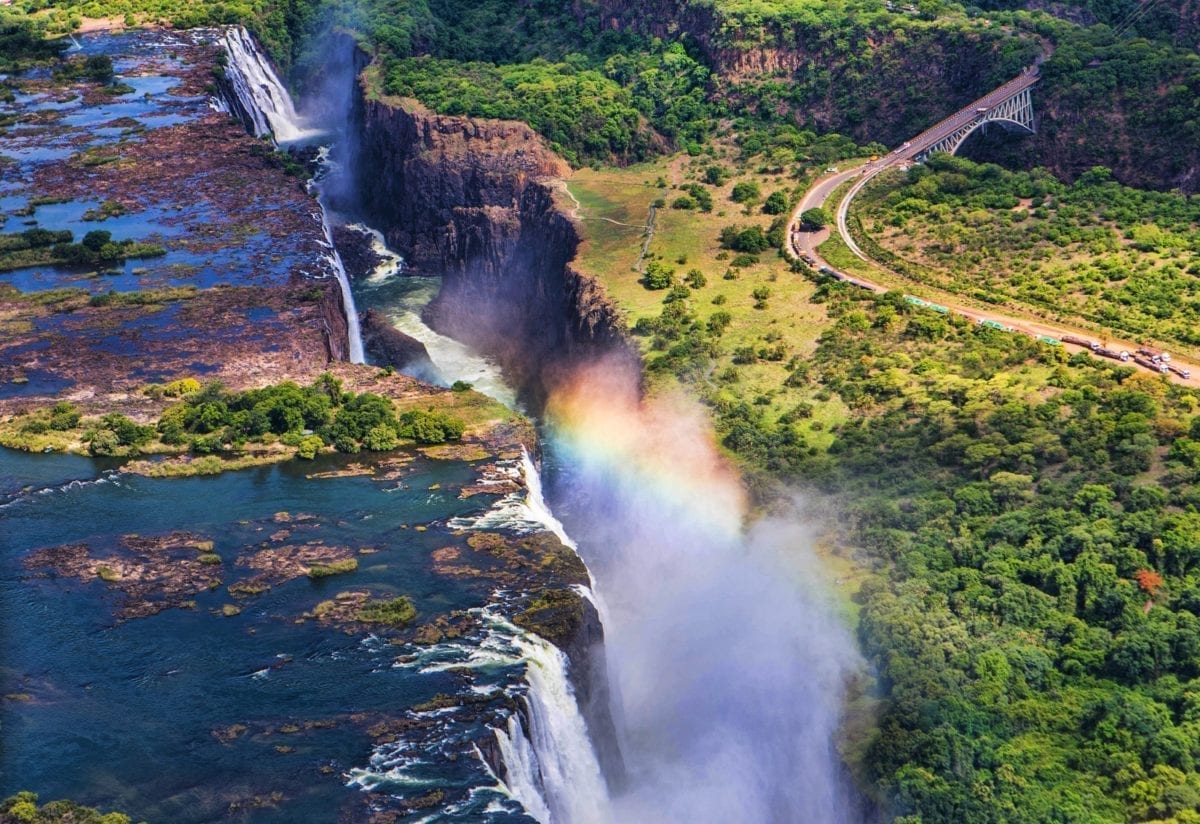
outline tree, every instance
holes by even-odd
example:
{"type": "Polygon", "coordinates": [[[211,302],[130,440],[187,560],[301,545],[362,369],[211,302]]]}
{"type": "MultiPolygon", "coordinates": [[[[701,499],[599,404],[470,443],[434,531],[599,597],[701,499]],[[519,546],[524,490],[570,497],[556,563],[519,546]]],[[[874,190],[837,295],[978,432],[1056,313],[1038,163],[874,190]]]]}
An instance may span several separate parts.
{"type": "Polygon", "coordinates": [[[801,214],[801,220],[809,230],[816,231],[824,228],[832,222],[830,216],[826,210],[820,207],[816,207],[805,211],[801,214]]]}
{"type": "Polygon", "coordinates": [[[788,209],[790,204],[787,195],[784,191],[780,190],[772,193],[763,204],[762,210],[765,214],[774,215],[784,214],[788,209]]]}
{"type": "Polygon", "coordinates": [[[1140,589],[1152,597],[1156,594],[1163,584],[1163,579],[1161,575],[1153,570],[1146,569],[1142,569],[1137,571],[1134,575],[1140,589]]]}
{"type": "Polygon", "coordinates": [[[81,245],[91,251],[98,254],[105,246],[111,243],[111,232],[103,230],[92,230],[87,233],[82,240],[81,245]]]}
{"type": "Polygon", "coordinates": [[[363,448],[372,451],[389,451],[395,449],[398,444],[398,437],[394,428],[384,425],[377,425],[368,431],[362,442],[363,448]]]}
{"type": "Polygon", "coordinates": [[[114,77],[114,71],[112,59],[106,55],[92,55],[87,58],[84,65],[84,73],[87,78],[96,82],[107,83],[111,81],[114,77]]]}
{"type": "Polygon", "coordinates": [[[667,267],[659,261],[652,261],[647,265],[645,274],[643,279],[643,283],[647,289],[656,290],[665,289],[670,287],[674,281],[674,270],[667,267]]]}
{"type": "Polygon", "coordinates": [[[729,176],[728,170],[718,165],[711,165],[705,168],[704,176],[705,182],[711,185],[718,186],[723,185],[727,180],[729,176]]]}
{"type": "Polygon", "coordinates": [[[751,203],[757,201],[761,196],[761,191],[759,186],[756,182],[750,181],[745,181],[735,184],[731,193],[731,200],[738,203],[751,203]]]}
{"type": "Polygon", "coordinates": [[[314,435],[305,436],[297,445],[297,457],[308,460],[314,460],[317,453],[325,446],[323,439],[319,436],[314,434],[314,435]]]}
{"type": "Polygon", "coordinates": [[[402,437],[410,438],[422,444],[435,444],[460,440],[465,428],[463,422],[438,411],[411,410],[402,414],[399,420],[398,434],[402,437]]]}

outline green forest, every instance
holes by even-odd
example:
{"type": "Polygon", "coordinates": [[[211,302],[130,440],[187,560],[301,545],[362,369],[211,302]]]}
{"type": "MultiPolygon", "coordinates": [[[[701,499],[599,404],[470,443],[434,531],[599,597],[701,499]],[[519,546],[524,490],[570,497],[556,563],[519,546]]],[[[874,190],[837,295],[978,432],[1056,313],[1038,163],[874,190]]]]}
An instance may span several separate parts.
{"type": "Polygon", "coordinates": [[[852,3],[691,0],[667,30],[639,4],[582,2],[566,6],[541,0],[516,5],[500,0],[361,0],[200,0],[17,0],[14,8],[34,13],[39,25],[64,33],[86,17],[120,16],[127,22],[187,26],[244,21],[263,39],[283,66],[316,64],[320,54],[304,55],[315,35],[331,26],[354,32],[383,63],[386,92],[417,97],[439,112],[520,119],[536,127],[574,164],[639,161],[654,153],[698,147],[732,115],[759,128],[781,122],[893,146],[1044,56],[1043,81],[1036,92],[1044,123],[1034,141],[991,141],[987,155],[1030,166],[1049,152],[1054,173],[1071,179],[1095,165],[1107,166],[1125,183],[1168,189],[1184,178],[1200,152],[1200,67],[1194,52],[1195,14],[1176,3],[1139,16],[1130,3],[1086,2],[1079,11],[1098,25],[1079,25],[1015,3],[969,5],[929,0],[911,6],[863,0],[852,3]],[[739,56],[756,49],[792,55],[763,70],[746,70],[739,56]]]}
{"type": "Polygon", "coordinates": [[[1200,515],[1200,396],[1163,379],[912,306],[898,292],[871,298],[860,290],[830,281],[816,292],[833,321],[811,358],[793,361],[786,383],[810,398],[778,416],[735,393],[740,365],[710,382],[708,364],[720,350],[727,315],[669,293],[659,322],[645,326],[657,336],[650,368],[672,372],[710,402],[723,444],[757,472],[762,496],[781,482],[821,491],[842,512],[840,539],[871,572],[855,595],[860,643],[877,674],[883,702],[875,730],[851,746],[879,796],[902,822],[1073,821],[1195,821],[1200,794],[1200,515]],[[833,396],[849,411],[831,427],[832,442],[822,449],[797,427],[833,396]]]}

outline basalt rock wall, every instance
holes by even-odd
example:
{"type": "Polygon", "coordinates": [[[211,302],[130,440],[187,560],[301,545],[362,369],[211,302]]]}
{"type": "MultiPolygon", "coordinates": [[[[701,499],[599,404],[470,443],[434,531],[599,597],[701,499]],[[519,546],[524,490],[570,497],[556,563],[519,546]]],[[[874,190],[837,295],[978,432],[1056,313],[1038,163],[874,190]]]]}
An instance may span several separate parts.
{"type": "Polygon", "coordinates": [[[499,359],[532,409],[539,410],[550,388],[578,363],[602,356],[614,356],[636,365],[636,349],[626,340],[615,308],[597,283],[577,271],[571,264],[580,241],[577,225],[555,198],[568,167],[524,124],[436,115],[409,101],[383,100],[364,95],[358,114],[361,124],[357,179],[361,200],[371,221],[384,232],[391,247],[401,252],[412,270],[444,276],[442,291],[428,308],[426,320],[437,329],[499,359]]]}

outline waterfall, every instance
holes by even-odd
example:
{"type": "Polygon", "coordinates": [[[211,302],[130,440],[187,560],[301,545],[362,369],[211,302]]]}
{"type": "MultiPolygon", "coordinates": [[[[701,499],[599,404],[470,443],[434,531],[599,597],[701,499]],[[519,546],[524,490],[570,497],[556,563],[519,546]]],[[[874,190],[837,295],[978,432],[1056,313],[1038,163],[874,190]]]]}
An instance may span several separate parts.
{"type": "Polygon", "coordinates": [[[371,249],[379,257],[380,262],[367,278],[367,283],[379,283],[403,270],[403,258],[388,247],[382,233],[376,229],[364,223],[355,223],[346,225],[347,229],[367,234],[371,239],[371,249]]]}
{"type": "Polygon", "coordinates": [[[327,210],[318,191],[318,201],[321,205],[321,220],[326,242],[330,251],[328,259],[336,274],[342,296],[347,324],[347,333],[349,345],[349,359],[352,364],[365,364],[365,355],[360,320],[347,274],[340,256],[335,246],[327,210]]]}
{"type": "Polygon", "coordinates": [[[229,56],[226,74],[237,101],[238,107],[256,136],[269,136],[278,144],[293,143],[315,135],[318,131],[304,127],[288,92],[250,34],[243,26],[227,29],[222,42],[229,56]]]}
{"type": "MultiPolygon", "coordinates": [[[[295,143],[321,134],[320,130],[305,127],[296,111],[290,95],[248,31],[240,26],[227,29],[222,41],[228,55],[226,77],[234,93],[227,104],[258,137],[270,137],[276,146],[295,143]]],[[[366,363],[358,313],[347,274],[334,242],[328,210],[314,181],[309,182],[310,193],[315,190],[321,209],[320,217],[328,253],[326,260],[336,276],[340,287],[346,319],[350,363],[366,363]]],[[[328,150],[323,147],[318,158],[322,164],[328,163],[328,150]]]]}
{"type": "Polygon", "coordinates": [[[577,549],[575,542],[568,536],[562,524],[553,514],[546,503],[544,497],[541,476],[526,449],[522,446],[522,471],[527,490],[527,494],[524,503],[531,519],[543,525],[547,531],[554,533],[563,544],[573,549],[577,549]]]}
{"type": "Polygon", "coordinates": [[[588,824],[607,820],[608,795],[603,776],[567,674],[567,660],[565,654],[538,636],[524,633],[514,637],[514,643],[527,663],[526,678],[530,688],[524,702],[529,729],[525,729],[520,715],[513,714],[506,730],[494,730],[507,773],[505,785],[530,815],[544,824],[588,824]]]}

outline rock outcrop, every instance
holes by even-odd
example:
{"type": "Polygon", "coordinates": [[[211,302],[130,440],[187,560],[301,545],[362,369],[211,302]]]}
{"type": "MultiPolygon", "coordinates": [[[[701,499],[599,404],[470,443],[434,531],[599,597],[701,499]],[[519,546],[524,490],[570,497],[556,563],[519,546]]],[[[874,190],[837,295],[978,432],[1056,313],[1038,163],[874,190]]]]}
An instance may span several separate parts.
{"type": "Polygon", "coordinates": [[[623,334],[617,312],[599,285],[570,266],[580,239],[574,220],[556,204],[555,191],[568,167],[524,124],[435,115],[410,101],[383,100],[367,94],[359,113],[362,123],[358,181],[365,210],[413,270],[444,276],[442,292],[428,308],[426,320],[435,328],[497,358],[533,409],[540,408],[550,386],[575,364],[604,354],[634,361],[638,356],[623,334]]]}
{"type": "Polygon", "coordinates": [[[425,346],[422,342],[396,328],[383,313],[373,308],[364,313],[361,323],[364,347],[375,363],[422,376],[435,374],[436,370],[425,346]]]}

